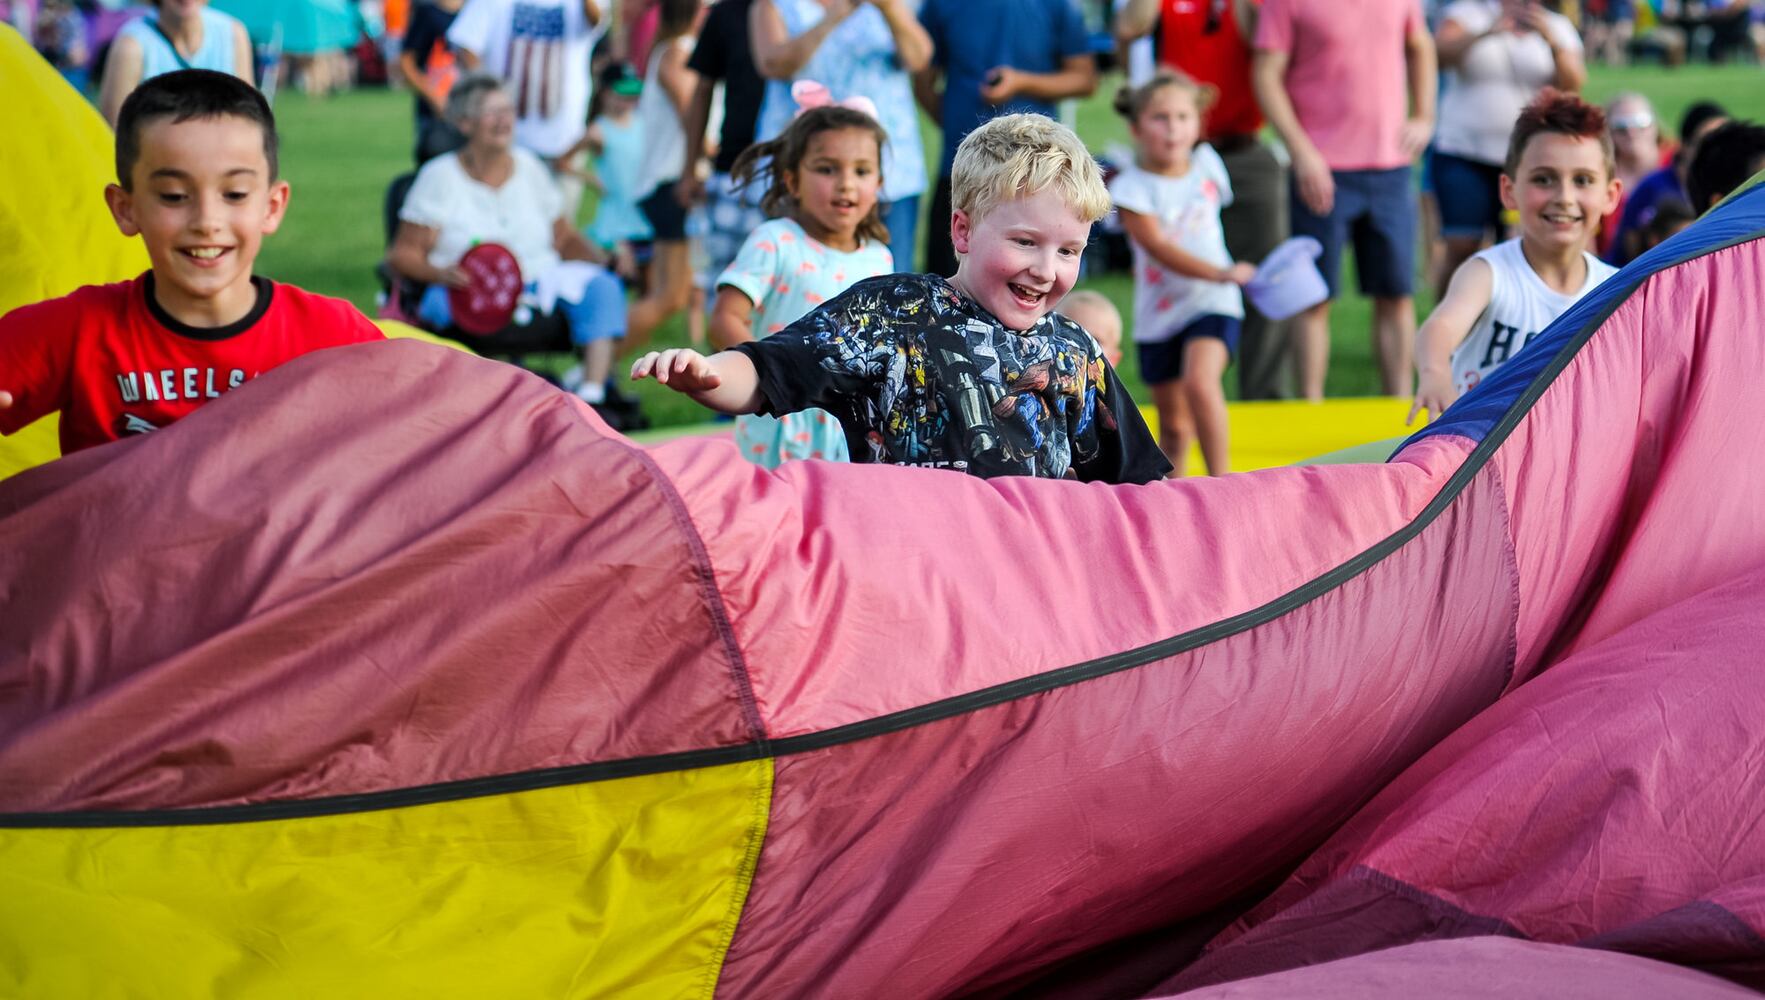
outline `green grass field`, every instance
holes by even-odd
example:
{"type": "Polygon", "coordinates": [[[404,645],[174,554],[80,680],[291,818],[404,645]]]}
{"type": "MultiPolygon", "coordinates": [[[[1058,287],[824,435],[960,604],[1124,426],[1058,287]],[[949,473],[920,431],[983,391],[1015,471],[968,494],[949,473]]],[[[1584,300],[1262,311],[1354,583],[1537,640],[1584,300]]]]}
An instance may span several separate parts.
{"type": "MultiPolygon", "coordinates": [[[[371,313],[377,286],[372,270],[383,250],[381,199],[387,183],[411,164],[411,102],[407,93],[365,89],[330,99],[312,100],[284,90],[276,107],[282,134],[282,168],[295,193],[282,231],[267,241],[258,265],[261,272],[277,279],[350,300],[371,313]]],[[[1765,75],[1758,66],[1696,66],[1670,71],[1658,67],[1594,68],[1587,90],[1590,99],[1602,100],[1621,90],[1637,90],[1651,97],[1663,122],[1671,125],[1690,102],[1711,97],[1721,101],[1737,116],[1765,120],[1765,75]]],[[[1351,280],[1333,312],[1333,347],[1327,390],[1333,396],[1374,394],[1378,388],[1368,335],[1370,304],[1353,293],[1351,280]]],[[[1079,108],[1078,132],[1095,151],[1128,139],[1125,125],[1107,106],[1118,80],[1111,78],[1079,108]]],[[[648,382],[638,386],[652,419],[659,425],[701,422],[706,413],[690,401],[648,382]]],[[[1131,315],[1131,277],[1108,273],[1080,283],[1108,295],[1126,315],[1131,315]]],[[[1136,398],[1147,398],[1130,350],[1120,373],[1136,398]]],[[[658,332],[657,344],[685,344],[685,321],[677,318],[658,332]]],[[[927,156],[936,156],[937,135],[926,123],[927,156]]],[[[1418,294],[1418,308],[1425,316],[1431,296],[1418,294]]]]}

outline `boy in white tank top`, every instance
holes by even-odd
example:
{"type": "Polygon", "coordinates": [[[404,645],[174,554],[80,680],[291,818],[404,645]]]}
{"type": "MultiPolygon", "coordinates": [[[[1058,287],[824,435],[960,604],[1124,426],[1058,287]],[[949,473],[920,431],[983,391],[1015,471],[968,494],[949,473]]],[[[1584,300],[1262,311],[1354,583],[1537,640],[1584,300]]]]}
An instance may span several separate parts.
{"type": "Polygon", "coordinates": [[[1523,110],[1514,127],[1500,184],[1504,206],[1519,213],[1519,236],[1476,254],[1455,272],[1445,296],[1416,334],[1417,389],[1407,423],[1424,410],[1434,417],[1518,352],[1545,327],[1616,270],[1586,251],[1603,217],[1616,209],[1621,185],[1614,175],[1614,153],[1601,109],[1548,88],[1523,110]]]}

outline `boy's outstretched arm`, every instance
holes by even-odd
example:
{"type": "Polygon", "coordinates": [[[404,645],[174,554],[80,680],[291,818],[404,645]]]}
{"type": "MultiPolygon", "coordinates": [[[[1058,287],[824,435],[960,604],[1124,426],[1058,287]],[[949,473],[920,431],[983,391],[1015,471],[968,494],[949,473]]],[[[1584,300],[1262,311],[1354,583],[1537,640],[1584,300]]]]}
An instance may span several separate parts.
{"type": "Polygon", "coordinates": [[[1457,394],[1450,363],[1452,354],[1490,303],[1494,274],[1484,260],[1473,259],[1460,266],[1453,276],[1444,297],[1417,331],[1416,340],[1417,389],[1405,425],[1412,424],[1418,412],[1428,412],[1431,419],[1437,418],[1455,399],[1457,394]]]}
{"type": "Polygon", "coordinates": [[[703,405],[723,413],[748,414],[759,412],[766,401],[759,389],[758,371],[746,354],[735,351],[724,351],[707,357],[694,350],[682,348],[648,353],[637,359],[630,370],[633,381],[653,376],[659,383],[690,396],[703,405]]]}

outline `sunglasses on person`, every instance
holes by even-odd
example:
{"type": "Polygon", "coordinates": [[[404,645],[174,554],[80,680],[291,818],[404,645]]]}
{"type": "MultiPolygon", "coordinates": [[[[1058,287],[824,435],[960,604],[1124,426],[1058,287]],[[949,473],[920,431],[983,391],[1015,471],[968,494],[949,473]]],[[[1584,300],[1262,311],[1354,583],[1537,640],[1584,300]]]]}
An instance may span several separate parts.
{"type": "Polygon", "coordinates": [[[1610,128],[1614,131],[1640,131],[1651,127],[1655,124],[1652,115],[1646,112],[1636,112],[1631,114],[1614,117],[1610,119],[1610,128]]]}

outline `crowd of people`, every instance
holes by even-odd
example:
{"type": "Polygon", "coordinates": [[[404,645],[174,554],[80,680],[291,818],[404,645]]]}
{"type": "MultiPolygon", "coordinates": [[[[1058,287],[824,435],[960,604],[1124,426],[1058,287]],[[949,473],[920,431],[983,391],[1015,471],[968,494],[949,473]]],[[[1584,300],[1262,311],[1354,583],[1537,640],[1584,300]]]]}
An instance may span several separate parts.
{"type": "MultiPolygon", "coordinates": [[[[635,356],[630,378],[655,378],[738,420],[742,455],[763,464],[807,458],[937,466],[975,472],[1143,482],[1182,467],[1193,444],[1213,474],[1230,469],[1223,377],[1235,359],[1240,397],[1323,399],[1332,305],[1351,251],[1384,391],[1437,415],[1620,265],[1670,236],[1765,164],[1765,130],[1704,101],[1688,108],[1670,142],[1645,95],[1625,92],[1597,108],[1578,99],[1589,57],[1627,56],[1670,27],[1718,54],[1711,25],[1746,3],[1677,8],[1612,42],[1627,18],[1658,9],[1610,2],[1579,9],[1525,0],[1363,0],[1352,15],[1319,0],[1115,0],[1103,44],[1075,0],[421,0],[401,14],[393,67],[414,95],[412,173],[388,181],[387,313],[466,340],[487,354],[574,351],[580,360],[560,381],[617,428],[642,425],[614,357],[635,356]],[[1243,292],[1264,259],[1292,236],[1315,240],[1326,296],[1283,323],[1269,320],[1243,292]],[[1059,102],[1095,93],[1110,62],[1126,67],[1116,105],[1134,149],[1105,170],[1060,118],[1059,102]],[[1071,292],[1094,232],[1108,218],[1131,245],[1135,294],[1130,324],[1102,296],[1071,292]],[[1128,340],[1158,416],[1155,440],[1113,371],[1128,340]],[[684,312],[693,346],[646,353],[655,330],[684,312]],[[1433,282],[1440,302],[1417,330],[1416,281],[1433,282]],[[922,113],[942,130],[935,157],[920,145],[922,113]],[[593,221],[576,225],[586,187],[597,191],[593,221]]],[[[252,278],[248,249],[279,221],[273,120],[237,93],[210,107],[219,79],[254,80],[246,30],[199,0],[160,0],[112,41],[96,99],[119,131],[119,177],[110,201],[120,226],[145,238],[156,269],[117,301],[144,296],[142,315],[174,334],[210,327],[256,334],[280,286],[252,278]],[[142,178],[145,200],[125,167],[158,137],[192,158],[209,136],[160,108],[190,105],[197,120],[240,118],[263,135],[267,163],[235,164],[240,190],[208,164],[142,178]],[[252,234],[206,242],[139,224],[140,204],[203,204],[211,195],[257,216],[200,223],[252,234]]],[[[197,400],[149,377],[134,401],[162,403],[153,414],[75,421],[95,438],[156,426],[197,400]]],[[[27,361],[54,310],[0,319],[0,349],[16,372],[47,372],[27,361]]],[[[0,429],[73,401],[0,385],[0,429]]],[[[131,358],[113,373],[204,370],[131,358]]]]}

